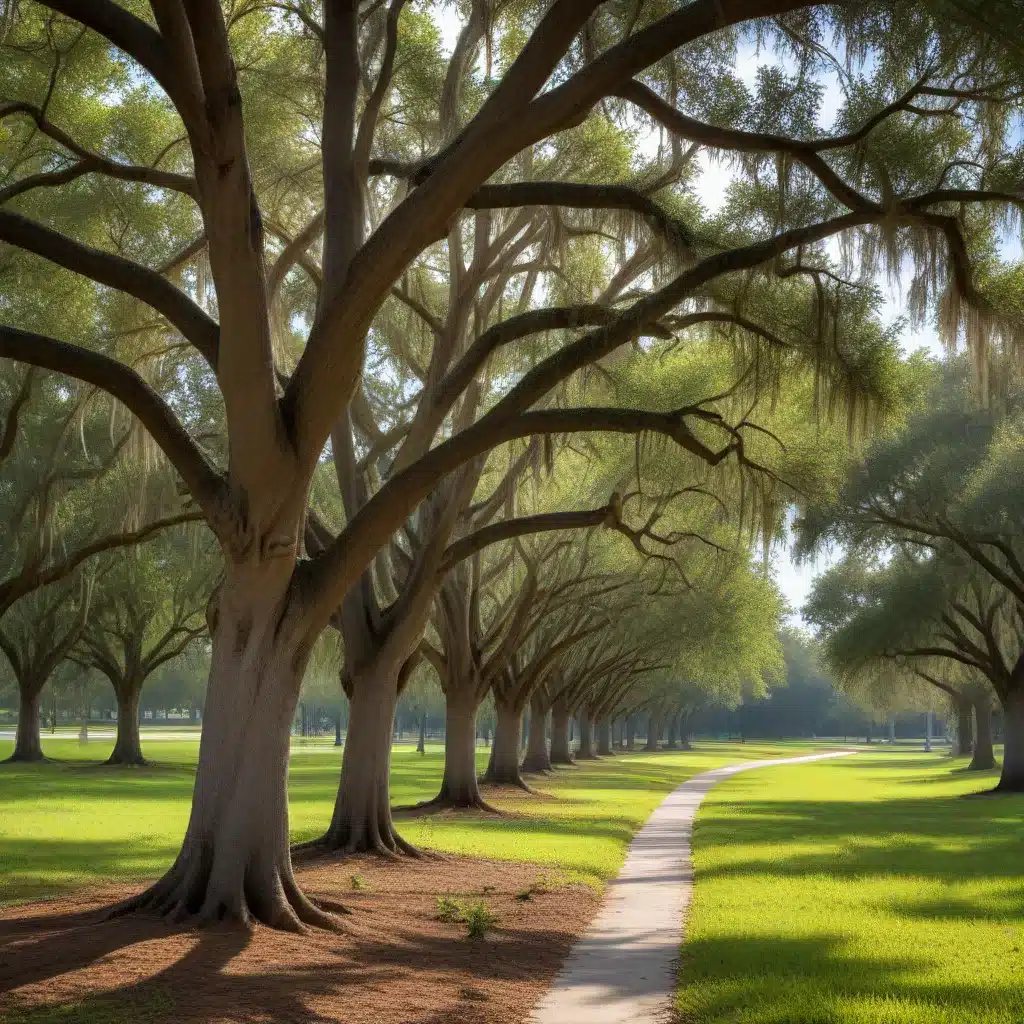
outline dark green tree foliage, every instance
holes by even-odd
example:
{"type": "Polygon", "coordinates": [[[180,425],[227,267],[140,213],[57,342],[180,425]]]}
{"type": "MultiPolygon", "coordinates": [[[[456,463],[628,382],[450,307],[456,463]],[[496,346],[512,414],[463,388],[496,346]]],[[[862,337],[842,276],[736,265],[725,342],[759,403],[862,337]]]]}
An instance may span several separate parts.
{"type": "Polygon", "coordinates": [[[834,504],[810,509],[801,526],[801,550],[832,542],[844,545],[849,554],[818,582],[806,614],[822,628],[832,663],[852,681],[880,690],[908,675],[949,692],[950,688],[974,697],[979,723],[987,705],[978,681],[985,679],[1003,707],[1006,749],[999,788],[1016,791],[1024,787],[1024,503],[1016,483],[1024,466],[1021,398],[1012,388],[987,408],[980,406],[962,368],[948,370],[904,432],[876,444],[834,504]]]}

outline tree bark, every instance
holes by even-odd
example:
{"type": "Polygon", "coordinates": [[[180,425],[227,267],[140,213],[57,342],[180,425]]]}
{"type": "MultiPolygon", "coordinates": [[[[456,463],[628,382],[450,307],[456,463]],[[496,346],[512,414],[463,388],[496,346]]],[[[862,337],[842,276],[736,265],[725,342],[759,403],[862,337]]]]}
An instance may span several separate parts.
{"type": "Polygon", "coordinates": [[[529,788],[520,775],[519,759],[522,712],[515,708],[496,699],[496,725],[489,763],[483,780],[489,783],[515,786],[525,790],[529,788]]]}
{"type": "Polygon", "coordinates": [[[597,751],[599,755],[610,756],[614,754],[612,747],[611,722],[606,716],[598,722],[597,729],[598,740],[597,741],[597,751]]]}
{"type": "Polygon", "coordinates": [[[631,751],[634,749],[635,739],[635,719],[632,715],[627,718],[625,725],[625,748],[631,751]]]}
{"type": "Polygon", "coordinates": [[[665,745],[665,749],[678,749],[678,715],[672,714],[669,719],[668,739],[665,745]]]}
{"type": "Polygon", "coordinates": [[[7,760],[11,762],[36,762],[45,760],[41,747],[40,730],[40,713],[41,687],[30,689],[19,687],[19,712],[14,751],[7,760]]]}
{"type": "Polygon", "coordinates": [[[571,746],[569,728],[571,719],[568,709],[564,701],[556,700],[552,706],[550,762],[554,765],[570,765],[574,763],[571,746]]]}
{"type": "Polygon", "coordinates": [[[546,773],[552,770],[552,760],[548,750],[546,734],[547,730],[548,712],[543,696],[538,691],[533,694],[531,701],[527,751],[521,767],[522,773],[546,773]]]}
{"type": "Polygon", "coordinates": [[[191,813],[182,847],[171,869],[152,887],[116,911],[156,910],[175,922],[193,918],[201,922],[229,919],[250,927],[255,921],[286,930],[301,930],[303,924],[336,927],[337,919],[312,904],[300,890],[293,875],[289,843],[287,780],[290,734],[309,646],[300,624],[289,617],[287,579],[282,583],[276,564],[238,567],[229,565],[227,576],[212,604],[212,657],[191,813]]]}
{"type": "Polygon", "coordinates": [[[1012,691],[1003,702],[1004,751],[1001,776],[996,790],[1002,792],[1024,792],[1024,690],[1012,691]]]}
{"type": "Polygon", "coordinates": [[[954,757],[966,757],[971,756],[973,749],[973,731],[972,727],[973,705],[971,698],[965,694],[956,698],[955,702],[956,720],[956,742],[954,757]]]}
{"type": "Polygon", "coordinates": [[[653,712],[649,715],[647,734],[645,748],[646,751],[654,751],[658,750],[658,742],[660,737],[661,727],[661,722],[660,717],[657,713],[653,712]]]}
{"type": "Polygon", "coordinates": [[[121,686],[115,689],[117,704],[117,721],[115,747],[106,762],[107,765],[143,765],[147,763],[142,752],[139,725],[139,709],[142,681],[126,680],[121,686]]]}
{"type": "Polygon", "coordinates": [[[997,767],[993,747],[992,722],[992,709],[987,696],[974,700],[975,728],[974,754],[967,770],[989,771],[997,767]]]}
{"type": "Polygon", "coordinates": [[[593,724],[589,714],[589,709],[583,707],[579,714],[580,740],[576,755],[578,760],[596,760],[597,756],[594,745],[593,724]]]}
{"type": "Polygon", "coordinates": [[[369,852],[386,854],[405,853],[415,855],[416,851],[398,835],[393,822],[390,803],[390,761],[398,692],[399,665],[378,660],[373,662],[365,673],[352,677],[349,698],[349,720],[343,754],[340,784],[330,825],[324,836],[311,845],[349,853],[369,852]]]}
{"type": "Polygon", "coordinates": [[[478,708],[474,694],[450,688],[446,704],[446,721],[444,771],[440,791],[429,804],[448,807],[489,809],[480,792],[476,764],[476,727],[478,708]]]}

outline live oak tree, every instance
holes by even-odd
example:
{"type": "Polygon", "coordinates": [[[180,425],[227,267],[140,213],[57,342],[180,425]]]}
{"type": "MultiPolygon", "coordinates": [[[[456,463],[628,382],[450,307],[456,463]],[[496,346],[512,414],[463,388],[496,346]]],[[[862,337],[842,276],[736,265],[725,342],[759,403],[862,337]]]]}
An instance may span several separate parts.
{"type": "MultiPolygon", "coordinates": [[[[1020,499],[1016,486],[1021,456],[1019,400],[1012,391],[997,405],[981,407],[964,371],[951,368],[928,397],[928,408],[912,418],[906,430],[875,445],[834,503],[811,508],[802,525],[801,544],[805,550],[836,540],[852,553],[818,584],[811,612],[826,629],[833,658],[848,673],[869,672],[881,661],[898,661],[929,684],[949,677],[949,665],[965,671],[967,687],[987,679],[1004,710],[1005,750],[999,790],[1019,791],[1024,784],[1024,622],[1020,566],[1022,537],[1020,499]]],[[[980,732],[986,724],[987,703],[983,690],[975,706],[980,732]]]]}
{"type": "Polygon", "coordinates": [[[117,736],[108,764],[145,765],[139,731],[139,708],[143,685],[158,668],[183,654],[189,646],[206,634],[205,609],[218,570],[209,550],[204,550],[205,527],[171,529],[142,549],[131,548],[107,558],[109,564],[95,590],[89,619],[72,656],[83,667],[95,669],[109,680],[117,699],[117,736]]]}
{"type": "MultiPolygon", "coordinates": [[[[945,2],[820,4],[802,0],[700,0],[672,10],[648,3],[627,11],[595,0],[557,0],[548,8],[477,3],[445,76],[425,75],[418,109],[449,110],[452,76],[472,79],[448,128],[419,135],[391,130],[394,72],[419,37],[404,33],[402,7],[334,0],[282,17],[275,5],[247,2],[48,0],[17,5],[3,45],[1,116],[22,126],[28,142],[0,196],[0,239],[89,280],[119,301],[138,300],[196,351],[190,379],[223,399],[223,432],[213,439],[195,429],[194,391],[160,394],[97,339],[56,340],[32,321],[33,294],[14,295],[15,314],[0,331],[0,355],[74,376],[111,393],[136,414],[165,453],[220,544],[226,567],[211,613],[213,656],[193,810],[180,855],[166,876],[136,902],[181,917],[256,919],[281,927],[333,922],[297,889],[289,859],[285,780],[289,726],[311,645],[416,508],[459,468],[514,437],[582,431],[661,432],[705,462],[745,461],[753,423],[706,408],[561,407],[544,401],[560,384],[642,334],[664,328],[680,336],[709,313],[733,326],[736,345],[780,349],[775,368],[810,358],[822,368],[823,391],[851,398],[879,381],[865,311],[823,251],[825,240],[846,234],[868,262],[879,252],[896,268],[906,251],[917,257],[921,302],[965,313],[987,304],[972,278],[970,241],[988,230],[987,211],[1013,203],[1017,180],[1006,128],[1020,68],[999,46],[987,16],[979,29],[945,2]],[[661,225],[690,144],[736,154],[747,174],[722,218],[680,234],[676,263],[640,279],[597,323],[545,312],[539,322],[565,330],[560,347],[509,382],[502,396],[445,437],[429,437],[311,558],[306,553],[310,485],[332,432],[356,416],[376,322],[408,267],[449,235],[464,209],[554,206],[627,209],[661,225]],[[665,207],[638,190],[532,180],[524,166],[533,150],[570,129],[616,117],[645,118],[678,141],[665,149],[665,207]],[[320,173],[324,210],[316,300],[296,362],[280,359],[274,268],[285,251],[264,208],[281,205],[297,175],[320,173]],[[758,23],[794,54],[799,68],[792,83],[768,76],[754,96],[742,91],[728,64],[735,27],[758,23]],[[761,296],[801,297],[815,292],[815,330],[767,330],[755,320],[761,296]],[[835,131],[824,135],[814,120],[816,90],[798,85],[825,66],[841,75],[846,94],[835,131]],[[315,124],[288,125],[275,83],[320,98],[315,124]],[[480,69],[473,60],[485,39],[499,42],[499,60],[480,69]],[[829,55],[833,42],[866,70],[856,79],[829,55]],[[84,225],[72,208],[85,196],[91,205],[84,225]]],[[[364,832],[380,796],[366,792],[343,828],[364,832]]]]}

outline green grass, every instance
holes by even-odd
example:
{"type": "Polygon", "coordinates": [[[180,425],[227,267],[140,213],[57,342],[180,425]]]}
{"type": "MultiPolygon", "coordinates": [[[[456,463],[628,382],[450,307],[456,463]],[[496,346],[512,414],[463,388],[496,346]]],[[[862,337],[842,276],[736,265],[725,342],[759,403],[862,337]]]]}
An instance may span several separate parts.
{"type": "Polygon", "coordinates": [[[684,1021],[707,1024],[1020,1024],[1024,1015],[1024,797],[964,797],[994,784],[995,777],[966,774],[945,756],[878,751],[836,761],[759,770],[730,779],[711,792],[699,815],[694,839],[696,878],[693,905],[684,952],[678,1005],[684,1021]]]}
{"type": "MultiPolygon", "coordinates": [[[[142,746],[154,763],[144,768],[103,767],[112,741],[94,740],[82,748],[74,739],[43,737],[44,752],[55,761],[38,765],[0,765],[0,904],[60,894],[85,885],[112,880],[141,880],[158,875],[174,858],[187,822],[198,742],[149,739],[144,733],[142,746]]],[[[694,773],[737,760],[784,755],[809,749],[810,744],[708,743],[693,752],[626,755],[561,772],[538,784],[548,796],[513,800],[508,816],[448,814],[403,821],[398,828],[409,840],[425,848],[504,859],[534,861],[596,884],[618,872],[632,835],[668,791],[694,773]]],[[[340,752],[328,741],[293,744],[290,780],[290,816],[293,839],[300,842],[318,835],[330,820],[340,769],[340,752]]],[[[395,804],[411,803],[434,796],[439,786],[443,767],[443,748],[433,745],[423,757],[407,744],[394,747],[391,792],[395,804]]],[[[0,760],[9,754],[12,742],[0,740],[0,760]]],[[[486,755],[482,750],[478,758],[482,770],[486,755]]]]}

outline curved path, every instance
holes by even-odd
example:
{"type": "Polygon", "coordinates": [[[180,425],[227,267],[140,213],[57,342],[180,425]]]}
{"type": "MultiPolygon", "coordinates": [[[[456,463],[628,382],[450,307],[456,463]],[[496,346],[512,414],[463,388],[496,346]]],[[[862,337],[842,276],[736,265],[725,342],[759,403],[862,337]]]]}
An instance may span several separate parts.
{"type": "Polygon", "coordinates": [[[693,873],[691,854],[692,825],[705,794],[724,778],[753,768],[790,764],[847,756],[857,751],[839,751],[798,757],[745,762],[695,775],[670,794],[635,836],[620,874],[610,885],[599,915],[569,956],[553,986],[534,1011],[531,1024],[659,1024],[670,1019],[685,915],[691,896],[693,873]]]}

